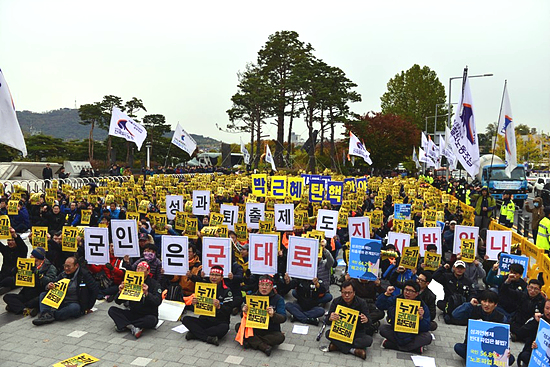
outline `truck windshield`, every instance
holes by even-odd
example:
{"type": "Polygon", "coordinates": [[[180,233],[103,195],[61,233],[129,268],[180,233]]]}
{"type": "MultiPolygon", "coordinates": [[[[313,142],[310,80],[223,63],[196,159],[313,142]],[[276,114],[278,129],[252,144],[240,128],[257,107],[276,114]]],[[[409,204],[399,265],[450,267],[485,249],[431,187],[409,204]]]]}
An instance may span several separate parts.
{"type": "Polygon", "coordinates": [[[511,177],[508,177],[505,172],[505,168],[491,168],[490,171],[490,179],[493,180],[504,180],[502,181],[511,180],[526,180],[525,173],[525,171],[523,167],[516,167],[512,172],[511,177]]]}

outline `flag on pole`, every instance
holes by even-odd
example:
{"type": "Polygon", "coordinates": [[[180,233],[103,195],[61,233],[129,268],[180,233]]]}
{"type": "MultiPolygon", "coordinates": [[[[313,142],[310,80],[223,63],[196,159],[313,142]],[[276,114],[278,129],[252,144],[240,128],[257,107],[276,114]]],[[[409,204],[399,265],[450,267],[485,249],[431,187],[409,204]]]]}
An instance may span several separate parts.
{"type": "Polygon", "coordinates": [[[415,147],[413,147],[413,152],[412,157],[413,161],[415,164],[417,169],[420,169],[421,167],[420,161],[419,161],[417,156],[415,147]]]}
{"type": "Polygon", "coordinates": [[[27,156],[27,151],[24,139],[16,114],[14,102],[2,71],[0,69],[0,131],[2,132],[0,135],[0,143],[9,146],[18,150],[25,156],[27,156]]]}
{"type": "Polygon", "coordinates": [[[142,148],[141,147],[147,136],[147,132],[145,128],[140,124],[136,122],[116,107],[113,107],[111,120],[110,123],[109,135],[124,138],[126,141],[133,142],[137,145],[138,151],[142,148]]]}
{"type": "Polygon", "coordinates": [[[453,150],[449,143],[450,141],[450,130],[447,126],[445,132],[445,144],[444,149],[442,155],[446,157],[449,164],[449,170],[455,170],[457,165],[457,160],[453,150]]]}
{"type": "Polygon", "coordinates": [[[466,70],[465,68],[463,86],[463,92],[460,98],[457,111],[455,115],[454,122],[451,129],[450,144],[452,147],[455,155],[464,168],[473,179],[478,172],[480,164],[479,145],[473,109],[473,102],[466,70]]]}
{"type": "Polygon", "coordinates": [[[247,166],[250,162],[250,155],[241,139],[240,142],[240,148],[241,152],[243,155],[244,162],[247,166]]]}
{"type": "Polygon", "coordinates": [[[419,147],[419,161],[422,162],[426,163],[426,167],[434,167],[436,166],[432,159],[428,157],[423,149],[419,147]]]}
{"type": "Polygon", "coordinates": [[[499,124],[498,127],[498,133],[504,136],[505,148],[505,161],[506,167],[505,172],[510,178],[512,170],[517,167],[517,152],[516,145],[515,128],[512,116],[512,112],[507,89],[507,84],[505,84],[504,91],[503,102],[501,107],[499,124]]]}
{"type": "Polygon", "coordinates": [[[266,144],[266,150],[265,161],[268,163],[270,163],[273,171],[277,171],[275,164],[274,159],[271,152],[268,144],[266,144]]]}
{"type": "Polygon", "coordinates": [[[424,132],[421,132],[421,148],[425,150],[429,149],[428,148],[428,140],[424,132]]]}
{"type": "Polygon", "coordinates": [[[348,153],[349,155],[362,157],[367,164],[372,165],[372,161],[370,157],[370,154],[366,149],[363,143],[350,131],[350,137],[348,153]]]}
{"type": "Polygon", "coordinates": [[[426,152],[427,156],[434,162],[437,162],[439,158],[439,150],[436,145],[432,140],[430,135],[428,135],[427,147],[426,152]]]}
{"type": "Polygon", "coordinates": [[[171,143],[175,145],[186,152],[191,156],[192,156],[197,147],[195,140],[182,128],[178,122],[171,143]]]}

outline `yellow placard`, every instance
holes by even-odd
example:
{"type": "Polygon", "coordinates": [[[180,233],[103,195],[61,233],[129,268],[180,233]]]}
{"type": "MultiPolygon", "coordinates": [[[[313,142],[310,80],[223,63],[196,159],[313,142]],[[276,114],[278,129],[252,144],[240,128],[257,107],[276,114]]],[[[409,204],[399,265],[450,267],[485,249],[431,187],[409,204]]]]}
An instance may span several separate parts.
{"type": "Polygon", "coordinates": [[[411,237],[414,236],[415,230],[415,224],[414,220],[403,220],[402,222],[403,224],[402,229],[402,233],[405,233],[411,235],[411,237]]]}
{"type": "Polygon", "coordinates": [[[127,201],[127,212],[136,212],[138,211],[138,207],[137,207],[135,198],[129,198],[127,201]]]}
{"type": "Polygon", "coordinates": [[[417,266],[419,256],[420,248],[418,247],[404,247],[401,259],[399,265],[402,266],[407,269],[415,269],[417,266]]]}
{"type": "Polygon", "coordinates": [[[439,254],[427,251],[425,252],[424,261],[424,270],[434,271],[438,269],[441,263],[441,255],[439,254]]]}
{"type": "Polygon", "coordinates": [[[85,353],[81,354],[67,359],[54,364],[53,367],[79,367],[83,366],[99,361],[99,359],[85,353]]]}
{"type": "Polygon", "coordinates": [[[234,225],[235,231],[235,232],[237,236],[237,240],[240,241],[246,241],[248,236],[247,226],[245,223],[241,224],[242,223],[238,223],[234,225]]]}
{"type": "Polygon", "coordinates": [[[269,305],[269,296],[256,296],[246,295],[246,303],[248,308],[246,320],[246,326],[248,327],[260,329],[267,329],[269,325],[269,318],[267,309],[269,305]]]}
{"type": "Polygon", "coordinates": [[[140,301],[143,294],[144,272],[130,271],[126,271],[124,279],[124,287],[118,298],[121,300],[136,301],[140,301]]]}
{"type": "Polygon", "coordinates": [[[330,328],[329,338],[341,341],[345,343],[352,344],[358,320],[359,320],[359,311],[339,305],[338,305],[335,311],[339,316],[338,320],[332,322],[331,329],[330,328]]]}
{"type": "Polygon", "coordinates": [[[475,239],[466,238],[462,238],[464,239],[461,239],[461,258],[464,262],[468,263],[472,263],[475,259],[475,239]]]}
{"type": "Polygon", "coordinates": [[[185,233],[189,238],[194,239],[198,238],[197,231],[198,233],[198,219],[196,218],[186,217],[185,222],[185,233]]]}
{"type": "Polygon", "coordinates": [[[211,213],[210,216],[210,220],[209,225],[212,226],[218,226],[222,224],[223,222],[224,217],[222,214],[218,213],[211,213]]]}
{"type": "Polygon", "coordinates": [[[89,225],[92,214],[92,210],[81,210],[81,224],[85,225],[89,225]]]}
{"type": "Polygon", "coordinates": [[[18,205],[19,201],[17,200],[9,200],[8,203],[8,215],[18,215],[18,205]]]}
{"type": "Polygon", "coordinates": [[[218,228],[218,229],[217,233],[219,237],[226,238],[228,237],[228,227],[225,225],[220,225],[216,227],[218,228]]]}
{"type": "Polygon", "coordinates": [[[195,285],[195,296],[198,302],[194,306],[194,313],[197,315],[201,315],[214,317],[216,314],[216,310],[214,306],[213,302],[216,297],[217,285],[212,283],[197,282],[195,285]]]}
{"type": "Polygon", "coordinates": [[[138,212],[143,214],[147,214],[147,210],[150,203],[148,200],[141,200],[138,207],[138,212]]]}
{"type": "Polygon", "coordinates": [[[187,217],[187,213],[183,212],[176,212],[176,214],[174,220],[174,226],[176,230],[180,230],[181,231],[185,230],[185,221],[187,217]]]}
{"type": "Polygon", "coordinates": [[[269,221],[270,220],[266,220],[264,221],[259,221],[259,233],[262,234],[266,234],[273,231],[273,222],[269,221]]]}
{"type": "Polygon", "coordinates": [[[7,215],[4,215],[0,216],[0,239],[8,239],[12,237],[10,231],[11,224],[10,221],[9,217],[7,215]]]}
{"type": "Polygon", "coordinates": [[[62,232],[62,251],[69,252],[76,252],[77,250],[77,242],[78,230],[76,227],[64,226],[62,232]]]}
{"type": "Polygon", "coordinates": [[[135,220],[137,225],[139,226],[140,216],[140,214],[136,212],[127,212],[126,214],[126,218],[130,220],[135,220]]]}
{"type": "Polygon", "coordinates": [[[397,298],[396,303],[396,309],[394,327],[394,332],[402,332],[407,333],[418,334],[420,318],[419,317],[419,310],[421,306],[421,302],[416,300],[409,300],[402,298],[397,298]]]}
{"type": "Polygon", "coordinates": [[[48,231],[48,227],[37,227],[33,226],[31,230],[32,236],[31,242],[32,242],[33,249],[39,247],[43,247],[47,252],[48,250],[48,241],[47,237],[48,231]]]}
{"type": "Polygon", "coordinates": [[[35,287],[35,275],[32,269],[35,264],[35,259],[19,258],[18,257],[17,263],[16,286],[31,287],[35,287]]]}
{"type": "Polygon", "coordinates": [[[58,309],[60,305],[65,298],[68,287],[70,280],[68,279],[62,279],[55,283],[54,284],[54,288],[50,289],[44,298],[43,297],[42,303],[53,308],[58,309]]]}
{"type": "Polygon", "coordinates": [[[382,210],[374,210],[370,218],[373,229],[381,227],[383,223],[383,214],[382,210]]]}

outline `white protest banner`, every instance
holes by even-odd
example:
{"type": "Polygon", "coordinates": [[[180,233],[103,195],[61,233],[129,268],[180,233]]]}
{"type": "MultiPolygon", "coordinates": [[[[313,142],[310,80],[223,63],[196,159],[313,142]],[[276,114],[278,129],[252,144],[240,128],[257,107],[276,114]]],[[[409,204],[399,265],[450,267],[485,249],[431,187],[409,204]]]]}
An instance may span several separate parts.
{"type": "Polygon", "coordinates": [[[224,204],[220,204],[220,212],[223,216],[223,218],[222,225],[226,225],[228,229],[229,230],[234,231],[234,225],[237,223],[238,219],[238,206],[224,204]]]}
{"type": "Polygon", "coordinates": [[[259,222],[265,220],[265,203],[246,203],[246,223],[248,228],[253,229],[259,229],[259,222]]]}
{"type": "Polygon", "coordinates": [[[164,274],[171,275],[185,275],[189,269],[188,248],[188,236],[173,236],[163,235],[161,238],[162,267],[164,271],[164,274]]]}
{"type": "Polygon", "coordinates": [[[85,258],[88,264],[95,265],[104,265],[110,262],[109,251],[109,243],[108,228],[90,227],[86,227],[84,230],[84,240],[85,258]]]}
{"type": "Polygon", "coordinates": [[[420,256],[424,256],[426,248],[429,244],[433,244],[437,246],[437,253],[442,255],[441,232],[440,227],[418,227],[417,231],[418,245],[420,248],[420,256]]]}
{"type": "Polygon", "coordinates": [[[479,228],[474,226],[468,226],[456,225],[455,230],[453,246],[453,253],[456,254],[460,253],[461,249],[461,240],[467,238],[474,239],[474,248],[477,249],[477,245],[479,230],[479,228]]]}
{"type": "Polygon", "coordinates": [[[203,271],[208,275],[213,265],[218,265],[223,267],[224,277],[227,277],[231,271],[231,238],[207,237],[203,237],[203,246],[202,259],[203,271]]]}
{"type": "Polygon", "coordinates": [[[166,198],[166,215],[168,220],[174,220],[177,212],[182,212],[183,210],[183,197],[180,195],[167,195],[166,198]]]}
{"type": "Polygon", "coordinates": [[[287,263],[287,271],[290,277],[311,280],[317,276],[318,255],[319,249],[319,240],[312,238],[308,238],[293,236],[289,236],[287,263]]]}
{"type": "Polygon", "coordinates": [[[294,231],[294,204],[274,204],[274,214],[275,212],[274,223],[275,229],[278,231],[294,231]]]}
{"type": "Polygon", "coordinates": [[[316,229],[325,233],[325,237],[330,238],[334,237],[336,235],[338,220],[338,216],[339,212],[335,210],[329,210],[321,209],[318,210],[317,221],[316,229]]]}
{"type": "Polygon", "coordinates": [[[397,250],[401,255],[403,252],[403,248],[405,247],[409,247],[410,245],[410,235],[405,233],[392,232],[388,232],[388,240],[387,244],[390,245],[394,245],[397,250]]]}
{"type": "Polygon", "coordinates": [[[139,257],[140,253],[137,232],[136,220],[117,220],[113,219],[111,222],[111,235],[114,247],[114,255],[117,257],[123,257],[128,254],[131,257],[139,257]]]}
{"type": "Polygon", "coordinates": [[[366,217],[348,217],[348,224],[349,238],[361,238],[370,239],[370,218],[365,216],[366,217]]]}
{"type": "Polygon", "coordinates": [[[133,142],[137,145],[138,151],[142,148],[141,147],[147,136],[147,130],[140,124],[136,122],[131,118],[116,107],[113,107],[111,120],[110,122],[109,135],[123,138],[129,142],[133,142]]]}
{"type": "Polygon", "coordinates": [[[489,256],[489,260],[497,260],[500,252],[511,253],[512,236],[512,232],[509,230],[488,230],[486,238],[486,255],[489,256]]]}
{"type": "Polygon", "coordinates": [[[249,236],[249,253],[248,257],[249,261],[249,268],[252,273],[261,275],[266,274],[274,274],[278,271],[277,266],[278,244],[279,239],[278,235],[264,234],[255,234],[251,233],[249,236]]]}
{"type": "Polygon", "coordinates": [[[192,156],[197,147],[197,145],[195,141],[178,123],[174,132],[171,143],[175,145],[186,152],[191,156],[192,156]]]}
{"type": "Polygon", "coordinates": [[[192,197],[192,213],[195,215],[210,215],[210,190],[194,190],[192,197]]]}

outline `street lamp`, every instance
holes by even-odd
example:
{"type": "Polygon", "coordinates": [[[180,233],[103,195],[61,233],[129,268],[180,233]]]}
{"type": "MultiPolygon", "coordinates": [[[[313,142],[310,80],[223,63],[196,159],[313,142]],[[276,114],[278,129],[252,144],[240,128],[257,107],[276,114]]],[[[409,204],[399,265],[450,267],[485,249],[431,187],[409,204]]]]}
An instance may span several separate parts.
{"type": "MultiPolygon", "coordinates": [[[[449,86],[448,101],[448,105],[451,106],[451,84],[452,80],[461,79],[463,79],[463,75],[459,77],[453,77],[449,78],[449,86]]],[[[494,75],[491,73],[485,73],[487,74],[472,75],[467,77],[469,78],[488,77],[490,77],[494,75]]],[[[449,110],[449,112],[447,122],[447,123],[450,128],[451,124],[451,114],[449,110]]],[[[460,106],[458,106],[458,109],[460,109],[460,106]]]]}

